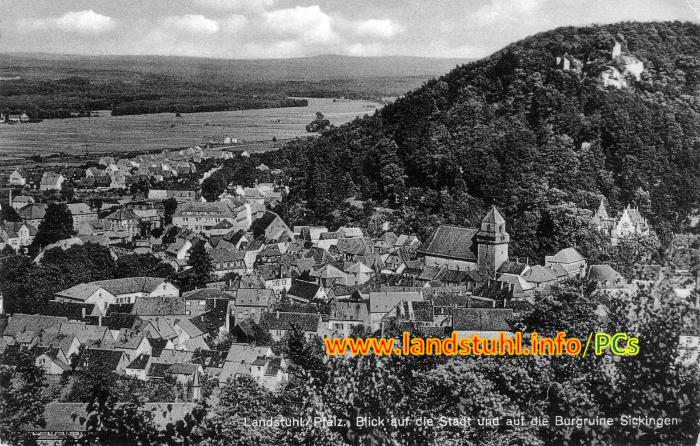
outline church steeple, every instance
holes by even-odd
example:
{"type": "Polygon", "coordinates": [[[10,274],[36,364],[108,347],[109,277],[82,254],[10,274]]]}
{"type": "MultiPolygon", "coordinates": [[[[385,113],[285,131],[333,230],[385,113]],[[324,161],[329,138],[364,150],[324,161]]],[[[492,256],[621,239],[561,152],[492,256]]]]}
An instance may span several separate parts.
{"type": "Polygon", "coordinates": [[[505,220],[496,207],[492,206],[483,219],[481,223],[480,230],[476,235],[478,247],[478,270],[490,277],[495,277],[496,272],[500,267],[508,258],[508,251],[509,235],[505,229],[505,220]]]}

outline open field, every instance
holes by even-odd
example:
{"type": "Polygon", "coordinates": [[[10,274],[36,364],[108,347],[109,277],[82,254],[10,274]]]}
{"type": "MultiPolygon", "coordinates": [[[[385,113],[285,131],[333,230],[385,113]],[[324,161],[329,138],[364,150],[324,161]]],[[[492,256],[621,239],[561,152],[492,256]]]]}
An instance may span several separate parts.
{"type": "Polygon", "coordinates": [[[185,114],[178,118],[172,113],[120,116],[110,116],[108,111],[100,111],[100,117],[45,120],[39,123],[10,125],[0,124],[0,155],[28,155],[37,154],[46,155],[59,152],[84,153],[87,148],[91,152],[110,152],[148,150],[169,147],[182,147],[212,140],[220,141],[227,136],[238,138],[241,142],[268,141],[273,137],[284,139],[312,135],[305,131],[305,126],[315,118],[315,113],[320,111],[335,125],[340,125],[362,115],[374,113],[379,104],[361,100],[338,100],[319,98],[310,98],[308,107],[296,107],[185,114]]]}

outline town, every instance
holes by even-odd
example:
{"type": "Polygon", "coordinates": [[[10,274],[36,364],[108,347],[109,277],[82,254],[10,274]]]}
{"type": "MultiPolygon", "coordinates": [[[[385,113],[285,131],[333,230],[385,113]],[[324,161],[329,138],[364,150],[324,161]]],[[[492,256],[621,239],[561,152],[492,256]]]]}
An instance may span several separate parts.
{"type": "MultiPolygon", "coordinates": [[[[573,245],[545,255],[542,265],[509,255],[508,217],[491,205],[477,228],[442,224],[424,241],[412,234],[393,232],[389,221],[376,228],[350,226],[330,227],[289,225],[275,212],[285,200],[292,180],[283,169],[272,169],[241,150],[199,146],[128,158],[103,157],[79,167],[54,165],[12,170],[5,178],[8,201],[4,206],[0,243],[3,262],[16,262],[16,255],[28,256],[38,266],[63,252],[102,248],[115,261],[131,262],[138,259],[149,264],[135,275],[76,283],[47,297],[45,302],[20,302],[15,295],[2,295],[0,365],[15,367],[21,352],[29,353],[57,393],[80,370],[101,370],[154,385],[171,384],[177,412],[159,419],[163,424],[185,414],[201,399],[216,397],[219,390],[238,377],[248,377],[270,392],[283,388],[289,380],[288,362],[283,345],[296,335],[307,339],[373,335],[396,336],[407,329],[426,336],[444,337],[455,331],[488,337],[517,330],[514,324],[557,286],[573,281],[586,281],[595,285],[595,292],[623,302],[663,284],[673,283],[677,298],[697,297],[698,267],[644,264],[625,276],[610,265],[590,263],[573,245]],[[226,163],[249,163],[252,186],[231,181],[212,202],[202,195],[202,183],[226,163]],[[71,225],[60,229],[60,220],[71,225]]],[[[612,211],[601,201],[590,222],[613,246],[628,237],[647,236],[653,229],[635,206],[612,211]]],[[[32,431],[43,444],[58,442],[63,435],[76,435],[82,428],[65,421],[66,407],[78,410],[82,403],[51,402],[45,408],[46,427],[32,431]]],[[[692,322],[679,334],[682,351],[677,362],[690,367],[700,362],[700,333],[692,322]]],[[[157,413],[160,402],[147,406],[157,413]]]]}

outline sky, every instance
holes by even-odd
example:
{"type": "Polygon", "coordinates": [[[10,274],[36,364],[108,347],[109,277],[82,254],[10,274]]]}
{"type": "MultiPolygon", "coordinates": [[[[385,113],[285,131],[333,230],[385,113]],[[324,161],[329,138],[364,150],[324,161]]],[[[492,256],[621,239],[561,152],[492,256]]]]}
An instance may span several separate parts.
{"type": "Polygon", "coordinates": [[[0,0],[0,52],[39,52],[94,55],[166,55],[248,59],[298,57],[331,54],[362,56],[402,55],[436,57],[476,58],[485,56],[512,42],[532,34],[560,26],[600,24],[631,20],[645,21],[666,20],[700,21],[700,0],[186,0],[0,0]]]}

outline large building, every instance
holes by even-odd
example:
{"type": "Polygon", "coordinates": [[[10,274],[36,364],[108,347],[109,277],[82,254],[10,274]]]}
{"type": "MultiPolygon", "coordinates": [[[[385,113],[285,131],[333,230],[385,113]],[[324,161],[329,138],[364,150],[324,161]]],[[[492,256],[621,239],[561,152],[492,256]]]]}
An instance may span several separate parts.
{"type": "Polygon", "coordinates": [[[508,258],[509,235],[505,229],[505,220],[496,207],[492,206],[486,215],[482,220],[480,228],[470,228],[447,225],[440,226],[432,236],[417,250],[418,254],[424,257],[425,265],[429,267],[439,267],[446,266],[448,270],[467,271],[477,270],[489,277],[494,277],[498,269],[508,258]]]}
{"type": "Polygon", "coordinates": [[[602,200],[592,219],[592,221],[598,231],[609,237],[613,245],[616,245],[620,238],[627,237],[634,235],[649,235],[650,228],[645,218],[641,214],[637,208],[633,208],[628,205],[616,218],[610,217],[602,200]]]}
{"type": "Polygon", "coordinates": [[[233,231],[241,229],[245,231],[249,229],[252,223],[252,217],[250,205],[227,200],[217,202],[189,202],[181,203],[177,208],[173,216],[172,223],[179,227],[206,233],[216,226],[224,221],[228,221],[233,224],[232,229],[233,231]]]}

